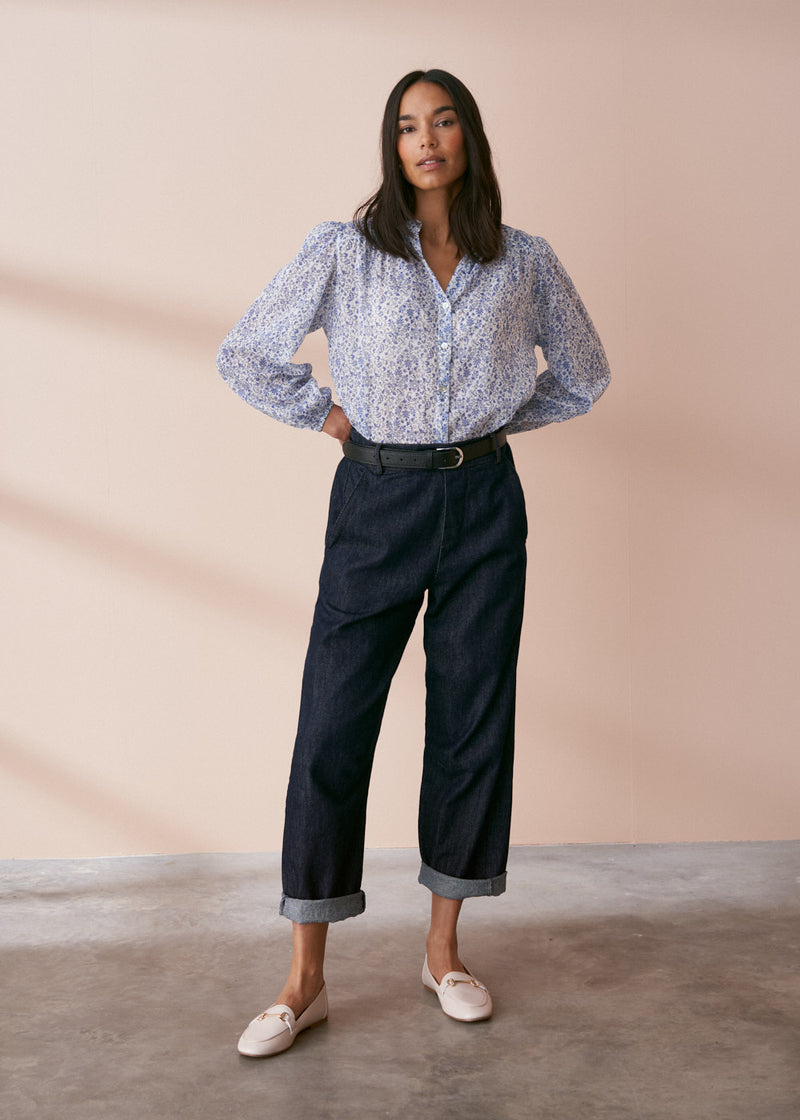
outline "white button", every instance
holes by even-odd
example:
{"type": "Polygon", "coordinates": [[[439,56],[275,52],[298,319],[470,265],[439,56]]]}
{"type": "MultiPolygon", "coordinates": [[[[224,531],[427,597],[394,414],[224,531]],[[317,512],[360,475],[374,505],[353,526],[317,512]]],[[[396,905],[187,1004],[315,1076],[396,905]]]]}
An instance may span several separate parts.
{"type": "Polygon", "coordinates": [[[442,342],[440,347],[444,350],[448,349],[450,344],[447,342],[442,342]]]}
{"type": "Polygon", "coordinates": [[[450,310],[450,305],[448,301],[444,300],[441,304],[442,309],[446,310],[450,310]]]}

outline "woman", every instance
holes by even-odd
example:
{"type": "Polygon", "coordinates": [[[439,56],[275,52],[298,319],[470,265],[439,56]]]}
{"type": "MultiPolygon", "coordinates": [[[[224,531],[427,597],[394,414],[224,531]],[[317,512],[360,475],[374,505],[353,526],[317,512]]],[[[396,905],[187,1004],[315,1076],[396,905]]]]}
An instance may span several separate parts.
{"type": "Polygon", "coordinates": [[[304,673],[299,724],[286,803],[281,912],[294,922],[291,972],[275,1004],[251,1022],[239,1041],[240,1053],[261,1057],[288,1049],[300,1032],[328,1015],[323,963],[328,923],[359,914],[365,906],[361,877],[369,773],[388,688],[425,596],[426,732],[419,814],[420,882],[431,890],[432,906],[422,983],[437,993],[444,1013],[466,1022],[490,1017],[490,993],[468,971],[458,955],[457,922],[464,898],[504,891],[510,822],[515,680],[524,591],[526,521],[523,496],[505,436],[587,412],[606,387],[610,376],[602,345],[569,278],[547,242],[502,225],[500,196],[477,104],[462,82],[443,70],[410,72],[391,91],[383,117],[381,186],[350,223],[325,222],[312,231],[295,260],[280,272],[225,340],[218,355],[221,374],[247,402],[285,423],[320,430],[342,442],[344,456],[334,478],[318,598],[304,673]],[[292,357],[306,333],[322,327],[328,336],[331,370],[340,405],[292,357]],[[536,378],[536,345],[541,347],[549,367],[536,378]]]}

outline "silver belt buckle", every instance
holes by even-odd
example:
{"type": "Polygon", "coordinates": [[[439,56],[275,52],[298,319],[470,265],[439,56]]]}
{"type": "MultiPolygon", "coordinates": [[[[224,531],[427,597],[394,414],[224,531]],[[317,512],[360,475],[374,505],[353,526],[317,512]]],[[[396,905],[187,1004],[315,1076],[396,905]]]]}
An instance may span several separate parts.
{"type": "Polygon", "coordinates": [[[450,470],[459,468],[464,463],[464,454],[462,449],[457,446],[455,447],[451,446],[449,447],[438,447],[434,450],[438,453],[454,451],[458,452],[459,457],[457,462],[449,466],[444,466],[437,468],[441,470],[450,470]]]}

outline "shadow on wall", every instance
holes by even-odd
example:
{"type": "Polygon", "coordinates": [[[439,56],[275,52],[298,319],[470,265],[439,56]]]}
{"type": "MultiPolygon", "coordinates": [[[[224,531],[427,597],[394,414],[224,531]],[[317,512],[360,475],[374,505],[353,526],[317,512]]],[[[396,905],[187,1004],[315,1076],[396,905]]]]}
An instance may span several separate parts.
{"type": "Polygon", "coordinates": [[[202,354],[205,360],[214,355],[232,323],[170,306],[166,307],[128,295],[116,296],[101,288],[82,287],[46,279],[20,271],[0,270],[0,296],[7,300],[32,305],[55,317],[92,321],[114,330],[139,336],[144,332],[154,339],[202,354]]]}
{"type": "Polygon", "coordinates": [[[21,744],[0,732],[0,767],[6,777],[35,789],[38,796],[52,799],[62,805],[69,805],[77,817],[88,820],[107,828],[110,835],[128,834],[137,844],[143,835],[158,835],[161,843],[168,844],[176,851],[196,851],[203,843],[202,837],[189,830],[176,826],[174,814],[157,815],[139,799],[128,799],[91,779],[84,767],[80,772],[71,770],[29,743],[21,744]]]}
{"type": "Polygon", "coordinates": [[[201,563],[194,557],[183,557],[142,544],[129,536],[91,523],[72,514],[68,516],[52,507],[8,494],[0,494],[0,511],[5,521],[27,532],[78,552],[90,554],[114,567],[123,569],[174,594],[199,600],[203,605],[227,612],[257,628],[267,627],[273,632],[278,621],[288,630],[297,627],[298,614],[305,618],[306,596],[292,593],[285,586],[268,592],[263,585],[249,582],[240,576],[201,563]]]}

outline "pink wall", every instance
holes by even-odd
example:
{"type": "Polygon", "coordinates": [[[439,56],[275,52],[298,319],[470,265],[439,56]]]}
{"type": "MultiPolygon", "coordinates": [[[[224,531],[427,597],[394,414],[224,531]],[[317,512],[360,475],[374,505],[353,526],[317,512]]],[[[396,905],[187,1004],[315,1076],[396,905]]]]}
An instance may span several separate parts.
{"type": "MultiPolygon", "coordinates": [[[[439,65],[457,72],[477,94],[495,150],[509,223],[548,237],[575,279],[605,342],[616,380],[591,416],[514,439],[531,518],[531,576],[521,669],[515,843],[788,838],[800,836],[797,685],[798,445],[797,379],[799,8],[793,1],[463,0],[457,4],[294,3],[7,0],[1,14],[4,157],[2,257],[4,590],[6,598],[0,857],[33,857],[165,851],[273,849],[279,847],[283,798],[336,444],[320,436],[282,428],[241,404],[215,375],[214,354],[223,334],[318,220],[347,217],[375,182],[379,115],[391,84],[411,67],[439,65]]],[[[395,682],[375,769],[368,844],[413,846],[422,731],[422,654],[417,634],[395,682]]],[[[324,350],[316,336],[304,345],[324,379],[324,350]]]]}

